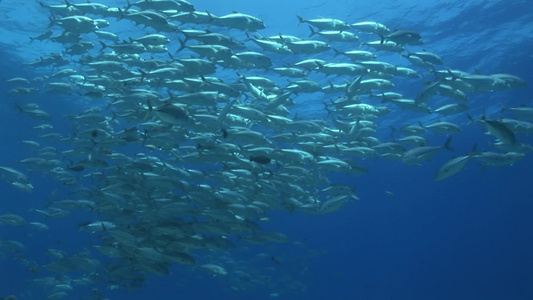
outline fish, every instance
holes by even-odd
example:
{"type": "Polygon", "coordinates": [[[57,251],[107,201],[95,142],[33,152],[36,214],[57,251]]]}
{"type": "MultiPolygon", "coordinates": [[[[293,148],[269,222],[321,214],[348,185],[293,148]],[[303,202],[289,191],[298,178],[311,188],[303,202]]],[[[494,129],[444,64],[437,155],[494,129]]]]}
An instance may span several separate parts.
{"type": "Polygon", "coordinates": [[[349,24],[341,20],[324,18],[307,20],[298,15],[296,15],[299,21],[299,26],[303,23],[307,23],[311,25],[316,27],[321,30],[335,30],[342,31],[350,29],[351,27],[349,24]]]}
{"type": "Polygon", "coordinates": [[[185,47],[201,55],[209,58],[222,59],[222,60],[227,59],[233,56],[233,51],[229,48],[225,46],[221,45],[197,45],[185,46],[184,42],[180,40],[180,43],[183,45],[176,52],[182,51],[180,49],[185,48],[185,47]]]}
{"type": "Polygon", "coordinates": [[[533,120],[533,107],[522,106],[520,107],[504,107],[502,108],[502,112],[506,112],[507,111],[511,112],[518,117],[522,119],[529,120],[533,120]]]}
{"type": "Polygon", "coordinates": [[[139,43],[146,47],[147,46],[157,46],[166,44],[170,42],[170,40],[165,35],[159,34],[148,34],[150,35],[145,35],[141,37],[137,38],[134,39],[130,37],[130,43],[139,43]]]}
{"type": "Polygon", "coordinates": [[[329,44],[325,42],[316,40],[307,40],[303,41],[297,41],[287,42],[286,45],[292,52],[296,54],[300,53],[301,54],[315,54],[327,51],[331,48],[329,44]]]}
{"type": "Polygon", "coordinates": [[[524,88],[528,88],[529,86],[526,80],[515,75],[503,73],[499,73],[490,75],[494,78],[503,80],[508,87],[511,88],[516,88],[520,89],[524,88]]]}
{"type": "Polygon", "coordinates": [[[102,46],[100,51],[104,50],[106,48],[110,48],[117,53],[122,54],[140,54],[146,52],[146,49],[143,44],[137,42],[129,43],[122,43],[109,45],[104,43],[105,42],[100,41],[101,46],[102,46]]]}
{"type": "Polygon", "coordinates": [[[272,66],[273,64],[270,58],[267,56],[263,54],[256,52],[250,51],[246,51],[248,52],[243,52],[235,53],[234,55],[241,59],[242,59],[247,62],[253,64],[254,67],[263,68],[268,68],[272,66]]]}
{"type": "Polygon", "coordinates": [[[436,94],[440,86],[441,81],[435,81],[428,84],[423,88],[420,91],[417,95],[415,99],[415,103],[418,104],[426,102],[434,95],[436,94]]]}
{"type": "MultiPolygon", "coordinates": [[[[497,120],[493,120],[487,119],[484,115],[482,118],[475,121],[481,124],[487,129],[488,133],[494,136],[504,143],[510,144],[514,144],[516,142],[516,138],[513,132],[503,123],[497,120]]],[[[472,117],[469,116],[470,120],[473,121],[472,117]]]]}
{"type": "Polygon", "coordinates": [[[453,123],[449,122],[441,121],[439,121],[425,126],[420,123],[421,126],[432,131],[436,133],[452,134],[456,134],[462,131],[461,127],[453,123]]]}
{"type": "Polygon", "coordinates": [[[445,163],[435,172],[434,179],[438,181],[448,178],[462,171],[466,166],[473,156],[473,154],[468,154],[470,155],[456,157],[451,159],[445,163]]]}
{"type": "Polygon", "coordinates": [[[406,164],[418,164],[424,161],[430,160],[439,150],[443,148],[452,151],[454,150],[450,147],[451,137],[449,137],[443,146],[422,146],[411,149],[404,153],[403,158],[403,162],[406,164]]]}
{"type": "Polygon", "coordinates": [[[384,51],[393,52],[397,52],[399,53],[405,51],[405,49],[402,45],[390,40],[376,40],[378,41],[374,41],[361,43],[361,45],[366,45],[371,47],[377,50],[384,51]]]}
{"type": "Polygon", "coordinates": [[[99,29],[98,28],[93,19],[85,16],[79,15],[69,16],[58,19],[54,19],[54,25],[60,26],[65,32],[69,32],[78,34],[94,32],[99,29]]]}
{"type": "Polygon", "coordinates": [[[363,32],[367,32],[374,33],[380,35],[386,35],[390,33],[390,29],[386,26],[383,24],[376,22],[368,21],[366,22],[361,22],[350,24],[350,28],[356,29],[363,32]]]}
{"type": "Polygon", "coordinates": [[[153,111],[157,116],[159,118],[163,121],[168,123],[177,125],[182,124],[189,119],[189,114],[187,110],[183,106],[178,104],[168,103],[162,105],[154,108],[149,101],[148,103],[149,109],[147,115],[153,111]]]}
{"type": "Polygon", "coordinates": [[[0,172],[5,179],[12,181],[17,181],[27,183],[29,182],[29,178],[21,172],[13,168],[4,166],[0,166],[0,172]]]}
{"type": "Polygon", "coordinates": [[[422,38],[421,37],[419,33],[414,31],[408,30],[398,30],[384,36],[382,34],[381,39],[382,42],[386,41],[390,41],[394,42],[399,45],[419,45],[423,44],[422,38]]]}
{"type": "MultiPolygon", "coordinates": [[[[316,215],[337,214],[358,198],[353,184],[342,184],[338,175],[347,180],[372,172],[375,159],[387,167],[398,162],[423,165],[444,148],[451,150],[449,136],[444,145],[434,144],[439,135],[461,135],[466,126],[458,120],[461,112],[472,112],[471,94],[527,88],[526,80],[510,74],[474,74],[448,68],[439,55],[421,47],[423,32],[404,30],[392,31],[378,20],[349,23],[335,18],[296,18],[310,30],[299,36],[282,33],[260,34],[272,31],[269,20],[240,11],[221,16],[197,10],[185,0],[135,0],[117,8],[108,3],[68,3],[57,5],[41,4],[41,10],[51,14],[49,28],[30,38],[33,48],[57,52],[37,54],[33,59],[20,59],[25,73],[6,74],[6,100],[16,107],[5,106],[18,119],[28,122],[26,135],[20,139],[24,144],[17,163],[0,166],[1,179],[15,192],[42,194],[44,186],[32,184],[40,176],[60,187],[49,195],[44,207],[30,210],[41,220],[22,219],[6,214],[0,217],[0,223],[32,229],[56,232],[51,218],[64,218],[71,221],[80,213],[98,215],[98,219],[80,224],[79,252],[60,244],[45,248],[46,262],[30,262],[21,242],[0,241],[1,250],[15,251],[32,270],[43,269],[50,274],[30,282],[44,285],[42,298],[70,298],[81,285],[98,288],[93,281],[106,282],[110,289],[138,289],[153,273],[164,277],[172,271],[201,272],[229,281],[234,291],[264,287],[290,291],[294,276],[281,269],[277,277],[253,265],[290,266],[290,253],[282,257],[266,252],[244,260],[233,254],[255,243],[260,251],[270,251],[273,243],[295,242],[298,246],[297,265],[305,264],[305,246],[287,235],[281,226],[279,232],[267,231],[266,222],[277,222],[269,217],[275,211],[316,215]],[[56,107],[69,100],[70,115],[60,115],[38,96],[57,97],[56,107]],[[93,232],[90,245],[80,237],[93,232]]],[[[435,170],[434,178],[437,182],[460,173],[473,159],[484,167],[505,166],[520,162],[533,148],[517,136],[533,133],[529,106],[517,107],[505,102],[499,117],[492,114],[475,121],[499,141],[485,145],[499,150],[469,153],[449,160],[435,170]]],[[[92,297],[104,298],[96,289],[92,297]]],[[[393,192],[384,192],[394,200],[393,192]]]]}
{"type": "Polygon", "coordinates": [[[248,40],[254,41],[253,42],[264,50],[269,52],[281,54],[291,54],[293,53],[285,44],[275,41],[263,38],[252,38],[248,37],[248,40]]]}
{"type": "Polygon", "coordinates": [[[240,13],[234,13],[218,17],[207,13],[213,22],[215,24],[219,23],[226,27],[238,29],[248,31],[255,31],[266,28],[266,27],[263,21],[257,17],[246,14],[240,13]]]}
{"type": "Polygon", "coordinates": [[[222,276],[227,275],[227,273],[226,269],[221,266],[213,264],[204,264],[198,267],[203,270],[209,274],[214,276],[218,276],[218,275],[222,276]]]}
{"type": "Polygon", "coordinates": [[[151,9],[159,11],[162,10],[174,10],[186,12],[194,12],[194,6],[189,2],[185,0],[142,0],[132,3],[128,0],[127,3],[126,10],[130,10],[131,7],[134,6],[141,8],[143,10],[147,10],[151,9]]]}
{"type": "Polygon", "coordinates": [[[495,166],[499,167],[507,165],[511,165],[524,158],[525,154],[521,153],[514,152],[500,153],[489,151],[478,153],[472,156],[480,161],[483,167],[491,166],[495,166]]]}
{"type": "Polygon", "coordinates": [[[465,112],[468,110],[468,106],[465,105],[460,103],[452,103],[454,104],[450,104],[444,105],[434,110],[433,112],[436,113],[443,115],[451,115],[460,113],[465,112]]]}
{"type": "Polygon", "coordinates": [[[310,37],[311,37],[317,34],[325,38],[329,41],[346,42],[357,42],[359,41],[359,37],[353,33],[345,31],[340,30],[338,31],[315,31],[310,25],[309,28],[311,32],[309,36],[310,37]]]}
{"type": "Polygon", "coordinates": [[[213,20],[212,17],[216,17],[211,13],[196,11],[184,11],[176,10],[177,13],[169,16],[170,19],[177,20],[182,23],[208,24],[213,20]]]}
{"type": "Polygon", "coordinates": [[[343,207],[350,198],[350,196],[348,195],[339,195],[341,196],[332,197],[327,199],[323,202],[321,204],[319,209],[319,213],[329,213],[334,212],[338,210],[343,207]]]}
{"type": "Polygon", "coordinates": [[[263,155],[259,155],[257,156],[250,156],[249,160],[260,164],[269,164],[271,161],[272,160],[268,157],[263,155]]]}
{"type": "Polygon", "coordinates": [[[84,14],[96,14],[94,15],[104,14],[108,12],[109,7],[103,4],[97,3],[87,3],[73,4],[66,0],[65,1],[65,3],[67,7],[74,7],[78,10],[82,12],[84,14]]]}
{"type": "Polygon", "coordinates": [[[35,40],[41,40],[41,41],[49,39],[52,36],[53,32],[53,31],[49,29],[39,35],[35,37],[30,37],[30,42],[33,42],[35,40]]]}
{"type": "Polygon", "coordinates": [[[5,215],[0,215],[0,223],[7,225],[14,226],[23,226],[27,224],[26,220],[22,217],[18,215],[14,214],[3,214],[5,215]]]}
{"type": "Polygon", "coordinates": [[[433,65],[443,65],[442,59],[436,54],[431,52],[425,51],[420,51],[416,52],[408,52],[408,54],[404,57],[416,57],[420,59],[425,62],[427,62],[433,65]]]}
{"type": "Polygon", "coordinates": [[[115,229],[118,227],[113,223],[106,221],[96,221],[94,222],[90,222],[80,223],[79,225],[80,229],[89,230],[87,231],[96,232],[102,232],[115,229]]]}
{"type": "Polygon", "coordinates": [[[354,61],[361,60],[361,61],[365,61],[376,60],[377,58],[376,54],[368,51],[358,50],[354,50],[343,52],[340,51],[335,48],[331,48],[336,52],[335,56],[339,55],[343,55],[348,57],[354,61]]]}

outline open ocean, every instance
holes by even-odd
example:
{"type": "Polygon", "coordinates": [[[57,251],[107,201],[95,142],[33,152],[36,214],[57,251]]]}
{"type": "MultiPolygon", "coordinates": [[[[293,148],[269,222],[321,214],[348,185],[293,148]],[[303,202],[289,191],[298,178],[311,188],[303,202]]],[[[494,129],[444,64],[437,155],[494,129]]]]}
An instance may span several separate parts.
{"type": "MultiPolygon", "coordinates": [[[[125,74],[94,72],[88,64],[101,53],[111,53],[112,41],[100,38],[91,30],[81,33],[81,40],[91,41],[95,47],[72,54],[72,43],[52,42],[50,36],[30,41],[49,29],[54,37],[71,28],[60,24],[66,15],[52,14],[53,6],[66,6],[63,1],[1,0],[0,5],[0,154],[0,166],[21,172],[0,171],[0,299],[110,299],[114,300],[169,299],[329,299],[344,300],[419,299],[533,299],[533,95],[533,1],[524,0],[415,0],[411,1],[307,0],[191,0],[195,10],[220,17],[236,12],[260,18],[266,27],[256,31],[220,26],[220,18],[201,24],[172,20],[169,12],[149,8],[180,28],[172,32],[154,28],[155,17],[140,17],[140,26],[133,22],[135,3],[128,10],[126,0],[100,0],[113,14],[86,13],[81,15],[110,22],[99,26],[127,43],[146,34],[164,34],[170,41],[166,46],[174,59],[206,58],[187,47],[199,43],[193,33],[186,39],[181,30],[207,30],[229,36],[247,46],[232,52],[254,51],[270,57],[271,67],[231,67],[212,57],[206,60],[216,63],[216,72],[203,74],[227,84],[240,83],[240,92],[210,107],[192,104],[184,105],[188,119],[169,123],[163,116],[169,75],[156,75],[151,68],[126,61],[128,54],[116,56],[125,74]],[[256,115],[243,117],[249,129],[269,138],[282,132],[293,133],[295,139],[315,133],[287,126],[270,127],[276,117],[253,91],[259,84],[242,84],[254,75],[271,79],[278,88],[260,88],[268,97],[289,91],[288,85],[304,78],[290,78],[274,72],[273,67],[286,67],[310,58],[331,62],[360,63],[335,53],[334,51],[365,50],[377,54],[377,60],[417,70],[419,78],[391,76],[394,88],[357,94],[362,103],[390,110],[374,119],[346,113],[332,102],[348,93],[343,89],[330,93],[299,90],[290,95],[295,104],[286,103],[288,123],[312,119],[331,138],[328,143],[268,142],[269,151],[251,152],[250,147],[263,145],[234,138],[240,126],[200,124],[200,112],[220,117],[225,106],[258,108],[256,115]],[[329,41],[319,34],[310,36],[310,23],[299,24],[298,15],[305,19],[336,19],[352,24],[365,21],[382,23],[393,32],[406,29],[420,34],[424,44],[404,45],[411,53],[425,51],[439,55],[444,65],[429,67],[412,66],[407,53],[376,50],[363,43],[381,39],[379,35],[351,28],[338,31],[356,33],[361,41],[329,41]],[[372,141],[401,143],[401,127],[427,125],[439,120],[457,124],[462,132],[452,134],[428,132],[420,134],[435,151],[433,158],[413,164],[405,163],[404,153],[394,156],[356,157],[342,149],[356,145],[376,146],[372,141]],[[515,75],[530,85],[517,87],[504,82],[503,88],[479,87],[463,92],[469,100],[459,101],[435,92],[423,101],[433,112],[415,112],[379,99],[382,92],[397,92],[414,99],[425,85],[455,83],[465,76],[501,74],[515,75]],[[260,40],[282,34],[327,42],[332,48],[324,52],[281,54],[266,51],[248,38],[260,40]],[[447,179],[434,180],[435,172],[452,158],[462,156],[468,160],[466,167],[447,179]],[[157,99],[150,102],[148,95],[130,100],[137,108],[131,109],[113,102],[136,89],[151,90],[157,99]],[[517,155],[520,159],[499,165],[478,158],[489,152],[517,155]],[[446,115],[434,112],[439,106],[459,102],[468,111],[446,115]],[[303,150],[313,158],[299,160],[281,155],[282,148],[303,150]],[[373,123],[373,134],[348,136],[365,119],[373,123]],[[327,195],[323,190],[331,184],[349,188],[347,196],[327,195]],[[85,85],[89,77],[115,77],[95,90],[85,85]],[[183,213],[165,213],[166,201],[190,205],[183,213]],[[335,197],[346,202],[329,212],[322,204],[335,197]],[[324,160],[333,156],[351,166],[326,167],[324,160]],[[301,167],[305,174],[279,177],[289,166],[301,167]],[[89,109],[106,121],[79,121],[89,109]],[[504,151],[494,143],[511,135],[512,140],[504,151]],[[67,91],[51,88],[50,81],[70,85],[67,91]],[[63,59],[40,67],[36,63],[51,57],[63,59]],[[514,114],[510,108],[530,109],[527,116],[514,114]],[[349,129],[341,129],[338,120],[354,121],[349,129]],[[15,77],[27,78],[28,84],[8,82],[15,77]],[[228,148],[230,153],[214,152],[223,142],[228,148]],[[73,73],[46,77],[69,67],[73,73]],[[201,156],[187,161],[187,150],[201,156]],[[452,79],[452,69],[467,72],[452,79]],[[211,134],[212,145],[199,137],[211,134]],[[64,204],[67,199],[91,204],[64,204]],[[160,132],[176,134],[156,139],[160,132]],[[177,256],[195,261],[176,262],[177,256]],[[127,129],[133,134],[119,141],[127,129]],[[451,152],[443,146],[449,137],[451,152]],[[187,48],[177,52],[182,40],[187,48]],[[18,86],[34,90],[14,91],[18,86]],[[24,219],[15,225],[14,215],[24,219]],[[441,71],[440,79],[432,69],[441,71]]],[[[324,65],[319,64],[305,77],[327,88],[331,84],[352,84],[360,75],[328,75],[320,72],[324,65]]],[[[128,56],[170,62],[166,51],[128,56]]],[[[192,76],[189,70],[170,77],[181,79],[192,76]]],[[[175,95],[194,93],[192,89],[171,91],[175,95]]],[[[209,82],[199,79],[201,89],[209,82]]],[[[277,45],[291,44],[283,38],[277,45]]],[[[71,0],[72,8],[82,2],[71,0]]]]}

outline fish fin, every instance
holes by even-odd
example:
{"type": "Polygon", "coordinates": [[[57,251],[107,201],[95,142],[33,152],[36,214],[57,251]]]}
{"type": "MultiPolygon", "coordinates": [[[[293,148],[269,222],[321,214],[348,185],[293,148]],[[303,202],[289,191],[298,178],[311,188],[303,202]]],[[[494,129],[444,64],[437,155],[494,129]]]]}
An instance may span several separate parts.
{"type": "Polygon", "coordinates": [[[477,143],[475,143],[469,154],[470,156],[478,154],[477,153],[477,143]]]}
{"type": "Polygon", "coordinates": [[[177,53],[181,51],[186,48],[185,41],[186,43],[186,40],[182,40],[178,38],[180,45],[180,46],[176,51],[175,53],[177,53]]]}
{"type": "Polygon", "coordinates": [[[469,120],[470,121],[468,121],[466,126],[467,126],[473,122],[477,121],[468,113],[466,113],[467,117],[469,120]]]}
{"type": "Polygon", "coordinates": [[[447,68],[446,67],[447,72],[452,76],[452,81],[454,81],[459,78],[460,77],[458,77],[453,73],[451,69],[447,68]]]}
{"type": "Polygon", "coordinates": [[[106,47],[107,49],[107,46],[104,42],[100,41],[99,41],[102,46],[102,49],[101,47],[100,52],[104,50],[106,47]]]}
{"type": "Polygon", "coordinates": [[[141,74],[141,83],[143,82],[146,76],[146,72],[142,71],[141,69],[137,68],[137,69],[141,74]]]}
{"type": "Polygon", "coordinates": [[[209,21],[210,23],[214,21],[215,19],[215,18],[210,12],[206,10],[206,12],[209,18],[209,21]]]}
{"type": "Polygon", "coordinates": [[[168,55],[172,62],[176,61],[175,60],[174,56],[169,52],[167,52],[168,55]]]}
{"type": "Polygon", "coordinates": [[[333,110],[329,109],[328,104],[324,102],[323,102],[325,110],[327,111],[327,116],[328,116],[333,112],[334,112],[333,110]]]}
{"type": "Polygon", "coordinates": [[[24,111],[24,110],[19,104],[15,103],[14,104],[15,106],[19,112],[19,113],[23,113],[24,111]]]}
{"type": "Polygon", "coordinates": [[[335,53],[334,56],[335,57],[342,54],[344,53],[342,52],[337,49],[333,47],[330,48],[333,49],[335,53]]]}
{"type": "Polygon", "coordinates": [[[147,119],[150,113],[152,112],[153,108],[149,99],[147,99],[147,103],[149,108],[144,118],[143,117],[143,121],[147,119]]]}
{"type": "Polygon", "coordinates": [[[315,35],[316,34],[318,33],[311,27],[313,26],[308,25],[309,28],[311,32],[309,36],[307,37],[311,37],[315,35]]]}
{"type": "Polygon", "coordinates": [[[451,135],[446,141],[444,145],[444,148],[451,151],[455,151],[454,149],[450,147],[450,143],[452,139],[451,135]]]}
{"type": "Polygon", "coordinates": [[[298,26],[299,26],[304,22],[306,21],[300,16],[298,15],[295,16],[298,18],[299,22],[298,26]]]}

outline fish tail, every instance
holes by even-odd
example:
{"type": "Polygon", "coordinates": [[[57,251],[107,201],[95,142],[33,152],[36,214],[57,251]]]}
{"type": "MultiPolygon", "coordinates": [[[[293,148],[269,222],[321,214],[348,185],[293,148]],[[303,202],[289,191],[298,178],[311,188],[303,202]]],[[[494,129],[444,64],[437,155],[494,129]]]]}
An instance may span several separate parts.
{"type": "Polygon", "coordinates": [[[52,14],[49,18],[50,22],[47,27],[48,28],[52,27],[56,22],[56,17],[53,15],[52,14]]]}
{"type": "Polygon", "coordinates": [[[202,150],[204,147],[199,143],[197,143],[196,148],[198,152],[198,157],[201,157],[202,155],[202,150]]]}
{"type": "Polygon", "coordinates": [[[469,155],[473,156],[471,155],[476,155],[478,153],[477,150],[477,143],[474,143],[474,144],[469,154],[469,155]]]}
{"type": "Polygon", "coordinates": [[[394,140],[394,135],[397,131],[397,129],[395,127],[391,126],[391,131],[390,135],[394,140]]]}
{"type": "Polygon", "coordinates": [[[143,119],[143,121],[147,119],[150,113],[152,112],[153,108],[149,99],[148,98],[147,103],[149,108],[143,119]]]}
{"type": "Polygon", "coordinates": [[[82,222],[78,223],[78,229],[81,230],[85,228],[85,227],[91,223],[92,222],[87,221],[86,222],[82,222]]]}
{"type": "Polygon", "coordinates": [[[466,117],[470,120],[467,122],[467,126],[473,122],[475,122],[475,120],[469,113],[465,114],[468,116],[466,117]]]}
{"type": "Polygon", "coordinates": [[[300,16],[298,15],[295,16],[298,18],[299,22],[298,26],[299,26],[306,21],[300,16]]]}
{"type": "Polygon", "coordinates": [[[244,41],[247,42],[251,40],[252,40],[252,39],[247,31],[245,32],[246,38],[244,41]]]}
{"type": "Polygon", "coordinates": [[[337,153],[338,155],[340,151],[337,141],[334,145],[336,155],[337,153]]]}
{"type": "Polygon", "coordinates": [[[115,111],[113,111],[111,110],[112,115],[112,119],[109,121],[115,121],[113,120],[117,119],[117,115],[116,115],[115,111]]]}
{"type": "Polygon", "coordinates": [[[449,137],[446,141],[444,145],[444,148],[450,151],[454,151],[452,152],[456,151],[451,147],[450,148],[450,143],[452,139],[452,137],[449,137]]]}
{"type": "Polygon", "coordinates": [[[15,106],[19,112],[19,113],[23,113],[24,111],[24,110],[21,106],[16,103],[14,103],[15,106]]]}
{"type": "MultiPolygon", "coordinates": [[[[181,51],[186,48],[185,41],[186,43],[186,40],[182,40],[178,38],[180,45],[180,46],[176,51],[175,53],[177,53],[181,51]]],[[[186,38],[187,40],[187,37],[186,38]]]]}
{"type": "Polygon", "coordinates": [[[315,35],[316,34],[318,33],[311,27],[313,26],[308,25],[309,28],[311,32],[309,36],[307,37],[311,37],[315,35]]]}
{"type": "Polygon", "coordinates": [[[455,75],[451,70],[452,69],[446,68],[447,72],[451,75],[452,79],[452,81],[456,81],[454,80],[458,79],[458,76],[455,75]]]}
{"type": "Polygon", "coordinates": [[[138,68],[137,70],[141,73],[141,83],[143,82],[146,77],[146,72],[145,72],[138,68]]]}
{"type": "Polygon", "coordinates": [[[182,33],[184,36],[183,42],[185,43],[192,38],[191,35],[186,32],[182,32],[182,33]]]}
{"type": "Polygon", "coordinates": [[[174,62],[175,60],[174,56],[169,52],[167,52],[168,55],[171,61],[174,62]]]}
{"type": "Polygon", "coordinates": [[[326,110],[327,114],[327,116],[330,116],[331,113],[335,111],[330,109],[329,110],[329,105],[327,103],[323,102],[325,110],[326,110]]]}
{"type": "Polygon", "coordinates": [[[337,49],[333,47],[331,48],[333,49],[335,53],[334,56],[335,57],[342,54],[344,53],[342,52],[337,49]]]}
{"type": "Polygon", "coordinates": [[[213,22],[215,19],[215,18],[210,12],[206,10],[206,12],[209,18],[209,22],[213,22]]]}
{"type": "Polygon", "coordinates": [[[99,41],[102,46],[102,49],[101,47],[100,52],[104,50],[106,47],[107,49],[107,46],[104,42],[100,41],[99,41]]]}

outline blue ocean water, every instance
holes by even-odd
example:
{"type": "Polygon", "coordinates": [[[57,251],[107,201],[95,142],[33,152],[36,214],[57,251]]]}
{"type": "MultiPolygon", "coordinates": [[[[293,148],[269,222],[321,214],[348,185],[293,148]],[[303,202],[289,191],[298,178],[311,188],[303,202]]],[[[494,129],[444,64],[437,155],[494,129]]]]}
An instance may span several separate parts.
{"type": "MultiPolygon", "coordinates": [[[[115,288],[110,282],[98,281],[100,269],[90,272],[52,272],[45,267],[53,259],[49,249],[59,249],[71,256],[87,251],[103,263],[113,260],[97,253],[93,248],[100,243],[99,235],[78,229],[78,224],[95,219],[90,212],[73,211],[66,218],[47,218],[35,213],[35,209],[44,209],[53,201],[69,197],[68,189],[46,172],[26,172],[34,188],[32,193],[22,193],[3,181],[0,186],[1,196],[0,215],[11,213],[49,225],[50,230],[38,231],[27,225],[16,227],[0,224],[2,247],[0,251],[0,298],[12,294],[21,299],[47,299],[54,291],[38,283],[38,279],[47,277],[73,286],[73,290],[66,290],[65,299],[210,299],[392,299],[533,299],[533,215],[532,156],[528,154],[516,163],[500,167],[483,167],[476,161],[470,162],[464,171],[442,181],[435,181],[432,176],[440,166],[454,156],[465,155],[476,145],[478,151],[494,151],[494,138],[462,113],[445,119],[461,126],[462,132],[453,136],[451,143],[456,152],[439,151],[432,160],[418,166],[385,159],[359,160],[370,172],[362,175],[331,174],[331,182],[352,186],[360,200],[349,201],[341,210],[325,215],[305,214],[301,212],[273,211],[268,213],[269,222],[260,224],[264,230],[284,232],[289,238],[289,242],[253,245],[232,237],[237,249],[216,253],[201,249],[195,266],[172,264],[169,276],[149,275],[141,287],[133,289],[115,288]],[[217,262],[231,271],[228,276],[214,276],[199,268],[200,263],[217,262]],[[20,248],[5,241],[16,241],[24,246],[20,248]]],[[[298,25],[297,15],[310,19],[319,17],[340,19],[350,23],[369,21],[381,22],[393,30],[413,30],[421,34],[425,45],[412,48],[439,54],[447,67],[475,74],[509,73],[520,77],[532,85],[533,9],[530,1],[342,1],[215,1],[199,0],[192,2],[198,11],[208,11],[219,16],[236,11],[256,16],[264,21],[266,28],[258,32],[264,37],[282,33],[308,38],[309,30],[306,24],[298,25]]],[[[40,92],[27,97],[11,97],[6,93],[13,87],[4,81],[17,76],[28,78],[49,74],[56,70],[29,67],[22,65],[63,49],[60,44],[47,41],[29,42],[29,36],[35,37],[47,29],[49,12],[35,1],[22,4],[14,0],[5,0],[0,3],[1,56],[0,105],[2,136],[0,165],[25,170],[19,161],[35,154],[34,150],[22,144],[22,140],[34,140],[37,134],[33,127],[43,123],[18,112],[15,103],[38,103],[40,108],[53,115],[54,131],[66,136],[73,134],[70,116],[94,106],[106,107],[105,101],[40,92]]],[[[468,94],[469,113],[475,118],[500,119],[502,107],[531,106],[531,89],[527,88],[468,94]]],[[[392,113],[379,119],[377,138],[390,141],[390,128],[439,120],[437,116],[403,112],[396,108],[392,113]]],[[[299,118],[313,119],[326,117],[322,102],[330,100],[321,93],[302,94],[295,98],[299,118]]],[[[112,31],[123,37],[139,36],[140,27],[108,17],[112,31]]],[[[415,95],[423,87],[424,79],[413,81],[405,80],[397,82],[397,89],[407,95],[415,95]]],[[[301,53],[297,58],[268,54],[276,67],[310,57],[301,53]]],[[[380,53],[380,58],[387,62],[409,66],[408,62],[397,53],[380,53]]],[[[443,135],[427,134],[430,145],[441,146],[447,138],[443,135]]],[[[236,78],[233,70],[221,70],[217,75],[230,82],[236,78]]],[[[269,77],[283,82],[271,72],[252,70],[245,74],[269,77]]],[[[244,39],[240,32],[213,27],[217,31],[244,39]]],[[[531,135],[517,134],[519,142],[533,144],[531,135]]],[[[111,7],[125,7],[125,1],[102,1],[111,7]]],[[[312,56],[326,60],[334,60],[332,51],[312,56]]],[[[168,34],[174,50],[180,34],[168,34]]],[[[42,141],[41,146],[65,147],[60,143],[42,141]]],[[[339,43],[339,49],[346,51],[355,47],[339,43]]],[[[128,149],[127,154],[146,151],[142,149],[128,149]]],[[[48,6],[63,2],[44,1],[48,6]]]]}

